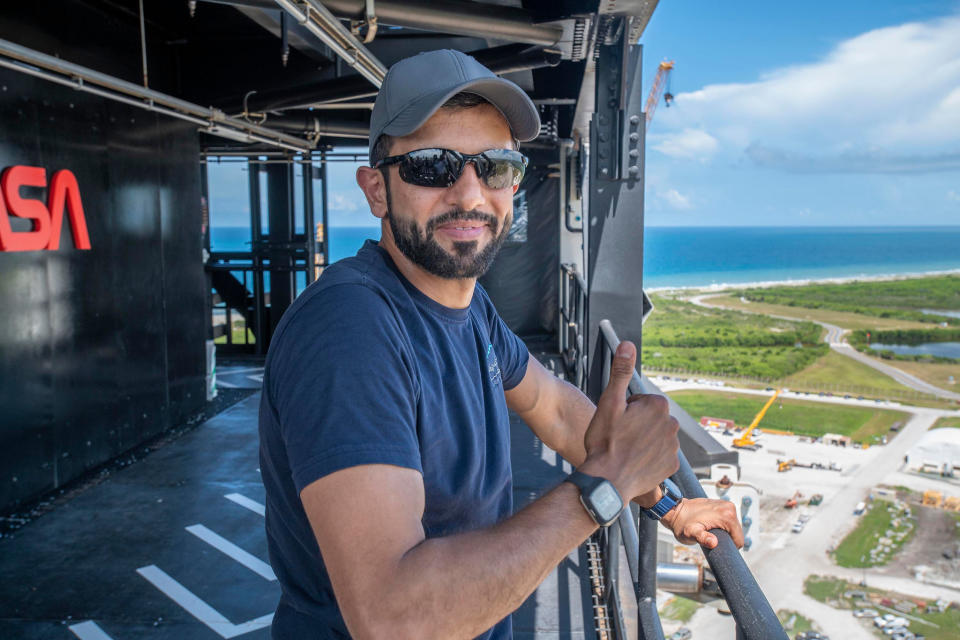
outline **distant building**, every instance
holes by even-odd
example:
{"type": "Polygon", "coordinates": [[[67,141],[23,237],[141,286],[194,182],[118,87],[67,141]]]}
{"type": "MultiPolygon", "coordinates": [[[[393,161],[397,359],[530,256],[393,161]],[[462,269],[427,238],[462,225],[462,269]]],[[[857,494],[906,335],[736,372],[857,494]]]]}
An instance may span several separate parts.
{"type": "Polygon", "coordinates": [[[953,475],[956,469],[960,469],[960,428],[947,428],[929,430],[908,452],[906,457],[908,469],[913,470],[931,472],[949,476],[953,475]]]}
{"type": "Polygon", "coordinates": [[[821,441],[825,444],[841,446],[847,447],[851,445],[852,441],[850,437],[837,434],[824,434],[821,441]]]}
{"type": "Polygon", "coordinates": [[[726,419],[704,416],[699,420],[702,427],[715,427],[734,430],[735,426],[734,421],[726,419]]]}

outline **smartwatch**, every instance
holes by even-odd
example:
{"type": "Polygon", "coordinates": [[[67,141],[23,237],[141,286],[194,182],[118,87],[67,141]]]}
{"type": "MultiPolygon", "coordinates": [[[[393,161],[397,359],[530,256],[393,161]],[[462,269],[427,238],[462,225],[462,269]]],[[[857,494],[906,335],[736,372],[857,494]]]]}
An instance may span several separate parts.
{"type": "Polygon", "coordinates": [[[659,520],[670,511],[679,504],[683,497],[680,488],[671,480],[667,478],[659,485],[662,493],[661,499],[649,509],[641,508],[641,511],[650,518],[654,520],[659,520]]]}
{"type": "Polygon", "coordinates": [[[624,507],[624,503],[617,489],[606,479],[585,474],[575,470],[564,480],[577,486],[580,491],[580,500],[584,507],[596,523],[601,527],[606,527],[616,521],[624,507]]]}

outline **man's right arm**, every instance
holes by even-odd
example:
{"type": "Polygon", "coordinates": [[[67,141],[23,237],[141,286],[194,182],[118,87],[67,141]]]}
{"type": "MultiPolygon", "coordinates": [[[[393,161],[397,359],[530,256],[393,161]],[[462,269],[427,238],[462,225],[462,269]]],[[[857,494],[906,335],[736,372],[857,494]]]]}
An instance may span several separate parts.
{"type": "MultiPolygon", "coordinates": [[[[490,528],[441,538],[426,539],[421,520],[424,510],[424,490],[421,475],[415,470],[387,465],[362,465],[336,471],[306,486],[300,495],[333,585],[337,601],[352,636],[359,638],[473,638],[517,609],[558,563],[597,528],[581,504],[577,487],[565,482],[515,515],[490,528]]],[[[665,402],[626,403],[626,390],[635,365],[636,349],[626,342],[612,366],[611,378],[587,434],[587,458],[579,470],[611,480],[626,501],[647,492],[676,470],[677,462],[677,422],[669,416],[665,402]]]]}

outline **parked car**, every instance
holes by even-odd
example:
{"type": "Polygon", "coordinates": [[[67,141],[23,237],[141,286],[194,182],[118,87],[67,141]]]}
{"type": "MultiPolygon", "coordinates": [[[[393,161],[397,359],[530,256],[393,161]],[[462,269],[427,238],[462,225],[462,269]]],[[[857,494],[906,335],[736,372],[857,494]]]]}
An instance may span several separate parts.
{"type": "Polygon", "coordinates": [[[798,521],[793,524],[791,531],[794,533],[801,533],[804,527],[804,523],[800,521],[798,521]]]}
{"type": "Polygon", "coordinates": [[[687,627],[682,627],[670,636],[669,640],[688,640],[692,637],[692,633],[687,627]]]}
{"type": "Polygon", "coordinates": [[[854,617],[861,618],[876,618],[879,614],[875,609],[867,608],[854,609],[853,613],[854,617]]]}

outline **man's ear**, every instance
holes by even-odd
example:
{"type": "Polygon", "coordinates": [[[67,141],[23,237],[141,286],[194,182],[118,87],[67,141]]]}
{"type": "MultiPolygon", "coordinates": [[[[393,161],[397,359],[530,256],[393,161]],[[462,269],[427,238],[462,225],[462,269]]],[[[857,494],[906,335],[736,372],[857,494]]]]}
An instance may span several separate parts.
{"type": "Polygon", "coordinates": [[[368,202],[368,205],[373,215],[379,218],[384,218],[388,211],[386,185],[384,178],[380,170],[364,166],[357,168],[356,177],[357,183],[363,192],[368,202]]]}

